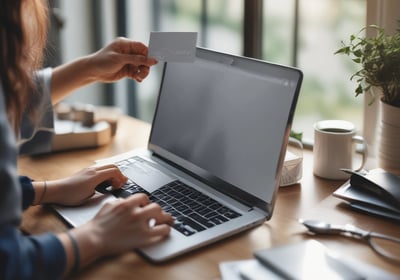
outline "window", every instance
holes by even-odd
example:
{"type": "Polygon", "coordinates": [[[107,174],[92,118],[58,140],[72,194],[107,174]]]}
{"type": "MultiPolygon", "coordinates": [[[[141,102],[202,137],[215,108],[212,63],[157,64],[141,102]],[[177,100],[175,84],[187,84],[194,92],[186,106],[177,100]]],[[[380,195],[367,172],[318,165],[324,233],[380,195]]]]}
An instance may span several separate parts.
{"type": "Polygon", "coordinates": [[[355,84],[348,79],[355,70],[354,65],[343,57],[333,54],[340,46],[341,40],[348,40],[351,33],[358,32],[366,23],[366,0],[299,0],[296,11],[296,0],[283,0],[281,1],[264,1],[264,32],[263,36],[264,50],[264,59],[279,63],[296,66],[304,72],[304,79],[294,121],[293,129],[304,134],[304,138],[309,139],[313,137],[312,123],[322,119],[345,119],[354,122],[361,131],[362,128],[362,98],[354,98],[355,84]],[[298,17],[297,34],[295,28],[296,12],[298,17]]]}
{"type": "MultiPolygon", "coordinates": [[[[296,66],[303,70],[305,77],[295,117],[293,130],[304,133],[305,138],[312,138],[312,124],[319,119],[336,118],[346,119],[355,122],[358,128],[362,130],[363,109],[363,98],[354,98],[355,84],[348,80],[356,67],[345,57],[333,54],[340,46],[341,40],[348,40],[349,35],[358,31],[365,25],[368,6],[370,23],[387,23],[386,18],[394,19],[398,13],[399,2],[395,0],[305,0],[263,0],[262,53],[263,59],[278,63],[296,66]]],[[[67,52],[67,60],[89,52],[108,42],[118,34],[116,24],[121,22],[117,6],[125,2],[125,30],[128,37],[147,43],[150,31],[198,31],[198,45],[242,56],[244,39],[243,33],[245,0],[154,0],[144,1],[140,0],[98,1],[60,0],[64,13],[67,13],[62,45],[67,52]],[[91,50],[74,51],[82,45],[91,45],[90,41],[100,33],[101,40],[97,39],[97,46],[91,50]],[[91,17],[82,15],[83,11],[97,15],[97,20],[93,21],[91,17]],[[81,14],[76,14],[76,10],[82,10],[81,14]],[[78,45],[75,38],[81,38],[78,45]]],[[[130,113],[129,107],[135,106],[132,102],[137,102],[137,117],[150,122],[154,111],[162,67],[160,65],[152,69],[148,79],[141,84],[126,85],[126,80],[112,87],[108,85],[107,92],[114,92],[111,99],[104,99],[107,104],[115,104],[130,113]]],[[[97,94],[78,93],[75,99],[86,101],[89,96],[101,96],[97,94]]]]}
{"type": "MultiPolygon", "coordinates": [[[[280,1],[264,1],[263,20],[263,59],[278,63],[297,66],[304,72],[304,80],[295,118],[293,129],[299,132],[303,132],[305,138],[312,138],[312,123],[321,119],[335,118],[351,120],[356,123],[358,128],[362,129],[362,98],[355,98],[353,93],[355,86],[348,78],[355,69],[344,57],[334,55],[335,50],[339,49],[341,40],[347,40],[350,34],[356,32],[365,25],[366,9],[366,0],[300,0],[298,8],[298,41],[295,45],[295,27],[296,0],[282,0],[280,1]]],[[[128,26],[133,26],[130,36],[136,39],[140,34],[148,36],[148,32],[152,30],[167,31],[199,31],[198,44],[202,46],[239,55],[243,54],[243,0],[215,0],[209,1],[195,0],[191,1],[179,0],[163,1],[150,1],[146,5],[141,1],[132,1],[130,8],[132,12],[131,22],[128,26]]],[[[143,85],[138,86],[139,107],[139,117],[151,122],[160,75],[160,69],[153,69],[151,76],[143,85]]],[[[143,42],[147,42],[148,38],[143,36],[143,42]]]]}

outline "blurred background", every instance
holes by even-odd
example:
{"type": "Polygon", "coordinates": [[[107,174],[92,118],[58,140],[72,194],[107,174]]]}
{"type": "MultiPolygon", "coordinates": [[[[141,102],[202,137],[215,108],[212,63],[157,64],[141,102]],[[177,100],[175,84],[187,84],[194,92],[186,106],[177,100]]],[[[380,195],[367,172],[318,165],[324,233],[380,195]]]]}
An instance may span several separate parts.
{"type": "MultiPolygon", "coordinates": [[[[198,31],[198,46],[238,55],[243,55],[300,68],[304,73],[304,79],[295,116],[293,130],[302,133],[306,141],[313,137],[312,123],[322,119],[344,119],[354,122],[361,132],[363,128],[363,97],[354,98],[355,83],[349,81],[356,68],[346,57],[333,54],[341,46],[341,40],[348,41],[351,34],[356,34],[368,23],[378,23],[376,14],[382,22],[382,13],[378,11],[386,0],[189,0],[87,0],[50,0],[53,11],[50,37],[46,64],[54,66],[92,52],[105,45],[117,36],[124,36],[148,44],[150,31],[198,31]]],[[[140,84],[125,79],[115,84],[94,84],[81,89],[65,100],[70,103],[86,103],[117,106],[130,115],[151,123],[156,103],[162,68],[161,63],[152,69],[148,78],[140,84]]]]}

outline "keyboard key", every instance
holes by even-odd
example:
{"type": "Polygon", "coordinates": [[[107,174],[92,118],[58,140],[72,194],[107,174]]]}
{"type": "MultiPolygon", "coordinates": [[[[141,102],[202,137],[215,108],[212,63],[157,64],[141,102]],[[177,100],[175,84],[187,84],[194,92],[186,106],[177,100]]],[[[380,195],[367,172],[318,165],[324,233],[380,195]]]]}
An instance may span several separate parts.
{"type": "Polygon", "coordinates": [[[222,207],[222,205],[220,203],[216,202],[214,202],[214,203],[208,206],[210,208],[214,210],[216,210],[222,207]]]}
{"type": "Polygon", "coordinates": [[[215,216],[210,219],[211,222],[217,225],[221,224],[229,220],[225,217],[221,215],[217,215],[219,216],[215,216]]]}
{"type": "Polygon", "coordinates": [[[241,215],[233,211],[227,211],[225,214],[224,212],[224,216],[230,219],[233,219],[240,216],[241,215]]]}
{"type": "Polygon", "coordinates": [[[185,217],[180,220],[179,220],[182,224],[190,226],[193,229],[199,232],[200,232],[206,229],[207,228],[203,226],[196,222],[190,218],[189,217],[185,217]]]}
{"type": "Polygon", "coordinates": [[[214,224],[209,221],[210,220],[204,218],[198,214],[197,213],[193,213],[188,216],[191,218],[202,225],[208,228],[210,228],[214,226],[214,224]]]}
{"type": "Polygon", "coordinates": [[[206,207],[203,207],[197,211],[196,212],[202,216],[204,216],[206,219],[205,215],[211,212],[212,212],[212,210],[206,207]]]}
{"type": "Polygon", "coordinates": [[[112,191],[113,195],[117,196],[115,197],[126,198],[132,195],[133,194],[123,189],[116,189],[118,190],[114,190],[112,191]]]}
{"type": "Polygon", "coordinates": [[[172,227],[178,231],[186,236],[189,236],[195,233],[196,233],[196,231],[188,226],[181,223],[175,223],[172,227]]]}

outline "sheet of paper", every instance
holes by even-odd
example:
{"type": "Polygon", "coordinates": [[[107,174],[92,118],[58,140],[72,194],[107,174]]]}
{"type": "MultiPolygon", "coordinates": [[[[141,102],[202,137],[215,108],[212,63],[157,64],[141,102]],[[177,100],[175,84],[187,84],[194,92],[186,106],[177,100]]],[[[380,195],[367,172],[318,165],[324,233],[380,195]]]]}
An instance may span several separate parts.
{"type": "Polygon", "coordinates": [[[155,58],[160,61],[167,62],[189,63],[194,61],[196,52],[197,32],[151,32],[149,42],[149,56],[155,58]]]}
{"type": "Polygon", "coordinates": [[[256,280],[262,279],[275,280],[283,280],[283,278],[273,272],[265,267],[255,259],[248,259],[250,260],[245,260],[225,262],[220,263],[219,266],[222,280],[241,280],[245,279],[256,280]]]}
{"type": "Polygon", "coordinates": [[[298,243],[289,244],[257,251],[254,254],[256,258],[268,268],[277,272],[285,279],[328,279],[332,280],[347,279],[365,279],[364,276],[346,263],[338,255],[331,252],[321,243],[314,240],[309,240],[298,243]]]}
{"type": "Polygon", "coordinates": [[[309,239],[301,242],[288,244],[280,246],[257,251],[255,253],[256,258],[268,268],[277,271],[286,279],[376,279],[398,279],[398,277],[386,271],[379,268],[357,260],[347,256],[343,256],[338,253],[330,250],[318,241],[309,239]]]}
{"type": "MultiPolygon", "coordinates": [[[[281,279],[286,279],[272,271],[268,267],[263,265],[255,259],[249,259],[245,260],[229,261],[220,263],[219,266],[222,280],[240,280],[247,279],[252,280],[265,279],[274,280],[281,279]]],[[[376,279],[382,279],[393,280],[398,279],[398,277],[382,269],[382,268],[365,263],[357,259],[352,258],[349,256],[345,257],[341,256],[341,260],[361,275],[362,275],[363,279],[369,280],[376,279]]],[[[332,278],[332,275],[318,275],[317,279],[328,279],[332,278]]],[[[285,261],[282,264],[288,266],[285,261]]]]}

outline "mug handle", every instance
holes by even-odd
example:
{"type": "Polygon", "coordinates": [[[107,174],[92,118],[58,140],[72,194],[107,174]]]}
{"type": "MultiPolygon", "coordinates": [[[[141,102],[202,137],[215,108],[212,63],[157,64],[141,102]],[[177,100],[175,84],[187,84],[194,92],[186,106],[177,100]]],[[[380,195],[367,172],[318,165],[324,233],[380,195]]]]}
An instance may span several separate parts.
{"type": "Polygon", "coordinates": [[[359,168],[354,171],[360,171],[364,166],[366,162],[368,155],[368,149],[367,144],[365,140],[362,136],[357,136],[357,135],[352,137],[352,141],[354,142],[362,145],[362,151],[361,149],[362,157],[362,162],[359,168]]]}

